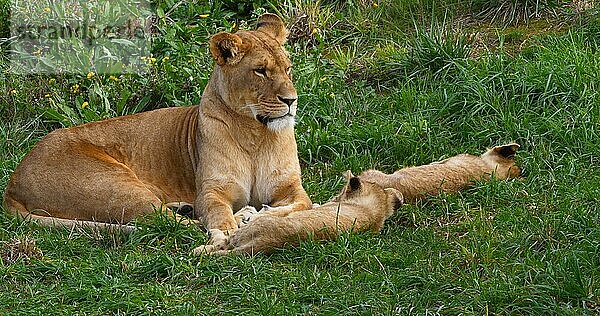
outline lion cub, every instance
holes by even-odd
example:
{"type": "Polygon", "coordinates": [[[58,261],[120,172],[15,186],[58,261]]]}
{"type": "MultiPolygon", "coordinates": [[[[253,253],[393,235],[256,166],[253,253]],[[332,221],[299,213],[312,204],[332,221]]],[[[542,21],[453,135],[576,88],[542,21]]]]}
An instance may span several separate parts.
{"type": "Polygon", "coordinates": [[[245,208],[236,213],[236,216],[246,216],[251,213],[248,223],[242,225],[230,238],[227,250],[218,250],[208,245],[194,249],[195,254],[206,253],[223,255],[231,253],[239,253],[252,255],[258,253],[267,253],[287,245],[297,245],[301,241],[311,237],[315,240],[330,240],[336,238],[340,233],[350,231],[367,231],[380,232],[385,220],[393,214],[394,210],[400,207],[403,202],[402,194],[394,188],[384,189],[378,185],[354,176],[348,171],[346,175],[348,180],[346,185],[340,194],[332,201],[309,210],[301,211],[274,210],[257,212],[250,207],[245,208]]]}
{"type": "Polygon", "coordinates": [[[402,193],[405,203],[413,203],[426,197],[443,192],[449,193],[458,191],[470,185],[473,181],[486,180],[493,175],[496,179],[501,180],[519,177],[522,169],[515,165],[514,156],[520,145],[514,143],[493,147],[480,156],[465,154],[458,155],[444,160],[426,165],[404,168],[389,175],[376,170],[368,170],[360,175],[361,180],[373,182],[378,184],[385,188],[394,188],[402,193]]]}

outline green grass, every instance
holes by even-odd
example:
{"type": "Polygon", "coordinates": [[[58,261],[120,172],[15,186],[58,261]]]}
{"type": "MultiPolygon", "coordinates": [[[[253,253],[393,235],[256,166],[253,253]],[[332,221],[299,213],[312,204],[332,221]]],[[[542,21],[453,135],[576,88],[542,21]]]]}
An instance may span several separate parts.
{"type": "Polygon", "coordinates": [[[233,1],[222,4],[181,4],[173,9],[174,0],[157,3],[165,14],[156,24],[159,36],[152,51],[155,58],[146,75],[98,76],[89,79],[83,74],[25,77],[11,74],[4,58],[0,65],[0,193],[20,160],[41,137],[54,128],[160,107],[198,103],[212,65],[206,45],[209,34],[251,24],[261,5],[294,21],[300,11],[308,16],[296,24],[300,36],[289,43],[300,102],[297,135],[305,188],[316,203],[326,201],[341,188],[341,171],[375,168],[389,172],[405,166],[424,164],[464,152],[478,154],[487,147],[515,140],[522,145],[516,160],[525,168],[525,178],[516,181],[479,183],[458,195],[442,195],[413,206],[405,206],[387,222],[382,234],[348,234],[331,243],[310,242],[268,256],[211,258],[189,256],[194,247],[207,241],[203,232],[181,226],[158,216],[140,224],[140,230],[128,236],[110,232],[71,231],[33,226],[0,212],[0,315],[59,314],[302,314],[467,315],[502,314],[598,315],[600,311],[600,91],[600,19],[597,7],[582,12],[547,2],[512,2],[520,13],[547,10],[542,21],[535,16],[491,20],[486,14],[499,7],[488,2],[487,11],[480,10],[484,2],[447,2],[444,6],[423,0],[356,1],[321,1],[321,5],[291,0],[237,7],[233,1]],[[7,252],[16,241],[34,240],[38,251],[9,262],[7,252]],[[454,22],[467,12],[482,20],[458,27],[454,22]],[[572,22],[540,31],[539,25],[553,25],[567,20],[572,22]]]}

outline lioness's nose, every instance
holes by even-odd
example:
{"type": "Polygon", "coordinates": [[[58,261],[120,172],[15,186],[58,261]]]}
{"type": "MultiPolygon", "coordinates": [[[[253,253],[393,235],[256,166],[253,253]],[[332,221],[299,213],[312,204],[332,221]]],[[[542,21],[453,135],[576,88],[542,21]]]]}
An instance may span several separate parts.
{"type": "Polygon", "coordinates": [[[291,107],[293,103],[297,100],[297,97],[293,96],[284,97],[277,95],[279,96],[277,96],[280,101],[284,103],[289,107],[291,107]]]}

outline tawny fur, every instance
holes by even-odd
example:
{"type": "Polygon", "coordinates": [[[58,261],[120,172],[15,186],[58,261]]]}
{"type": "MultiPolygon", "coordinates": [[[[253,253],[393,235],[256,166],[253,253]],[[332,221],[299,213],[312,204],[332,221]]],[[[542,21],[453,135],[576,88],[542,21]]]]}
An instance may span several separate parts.
{"type": "MultiPolygon", "coordinates": [[[[297,94],[290,77],[291,63],[282,45],[286,32],[283,22],[276,16],[267,14],[260,18],[257,30],[217,34],[210,39],[210,50],[217,64],[206,87],[199,106],[162,109],[54,131],[42,139],[17,167],[9,182],[4,195],[4,205],[11,213],[36,220],[42,217],[62,219],[39,221],[48,225],[55,223],[79,225],[84,222],[126,223],[139,216],[165,208],[165,203],[180,202],[193,203],[196,216],[207,229],[218,230],[225,235],[238,229],[233,212],[249,204],[257,207],[263,204],[294,210],[308,209],[312,204],[301,185],[300,170],[293,126],[297,108],[297,94]]],[[[224,245],[225,238],[213,239],[214,243],[224,245]]]]}
{"type": "Polygon", "coordinates": [[[480,156],[465,154],[455,156],[442,161],[420,166],[404,168],[389,175],[376,170],[368,170],[360,175],[361,179],[379,184],[385,188],[395,188],[403,194],[405,203],[411,204],[428,196],[436,195],[442,192],[450,193],[459,191],[470,185],[475,181],[488,180],[492,175],[499,180],[514,178],[520,176],[521,170],[515,163],[514,157],[515,153],[520,146],[515,142],[490,149],[480,156]]]}
{"type": "Polygon", "coordinates": [[[278,248],[291,245],[297,245],[300,241],[312,238],[316,240],[330,240],[335,238],[341,233],[351,231],[355,232],[366,231],[380,232],[385,220],[393,214],[394,210],[402,205],[402,195],[395,189],[383,189],[379,185],[362,180],[357,177],[351,177],[342,192],[335,200],[309,210],[292,212],[279,210],[262,211],[250,218],[249,222],[234,233],[229,242],[227,250],[216,250],[213,246],[200,247],[194,250],[196,254],[206,253],[211,254],[225,255],[231,253],[245,254],[268,253],[278,248]]]}

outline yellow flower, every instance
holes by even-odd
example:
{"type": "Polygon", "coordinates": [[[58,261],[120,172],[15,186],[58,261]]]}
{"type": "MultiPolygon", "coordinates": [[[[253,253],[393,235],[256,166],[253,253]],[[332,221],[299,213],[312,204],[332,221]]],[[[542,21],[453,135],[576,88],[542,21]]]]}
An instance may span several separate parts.
{"type": "Polygon", "coordinates": [[[56,79],[54,78],[52,78],[48,80],[49,85],[50,84],[54,84],[56,81],[56,79]]]}
{"type": "Polygon", "coordinates": [[[50,98],[52,96],[48,93],[46,94],[45,95],[46,98],[50,98]]]}
{"type": "Polygon", "coordinates": [[[149,56],[144,56],[140,57],[141,59],[142,60],[148,64],[152,64],[156,62],[157,59],[156,58],[152,56],[152,54],[149,56]]]}
{"type": "Polygon", "coordinates": [[[79,92],[79,86],[80,88],[79,84],[74,84],[76,85],[71,86],[71,91],[72,93],[76,93],[79,92]]]}
{"type": "Polygon", "coordinates": [[[328,95],[332,98],[336,97],[335,96],[335,95],[333,92],[328,95]]]}
{"type": "Polygon", "coordinates": [[[46,13],[50,13],[51,11],[52,10],[48,7],[46,7],[42,10],[46,13]]]}
{"type": "Polygon", "coordinates": [[[112,75],[109,77],[109,80],[115,81],[116,82],[120,80],[120,79],[112,75]]]}
{"type": "Polygon", "coordinates": [[[311,34],[314,34],[318,32],[318,30],[319,29],[315,28],[313,30],[312,28],[311,34]]]}
{"type": "Polygon", "coordinates": [[[13,95],[14,95],[18,92],[14,89],[9,92],[13,95]]]}
{"type": "Polygon", "coordinates": [[[95,75],[94,72],[88,72],[87,77],[87,79],[91,79],[95,75]]]}
{"type": "Polygon", "coordinates": [[[163,64],[164,63],[170,60],[169,56],[165,56],[162,60],[163,64]]]}
{"type": "Polygon", "coordinates": [[[88,107],[89,103],[86,101],[82,103],[81,108],[84,109],[87,107],[88,107]]]}
{"type": "Polygon", "coordinates": [[[374,2],[373,3],[373,7],[377,8],[379,5],[378,3],[374,2]]]}
{"type": "Polygon", "coordinates": [[[202,14],[198,16],[201,18],[205,18],[209,17],[209,14],[202,14]]]}
{"type": "Polygon", "coordinates": [[[320,80],[320,82],[323,82],[327,80],[327,77],[321,77],[320,80]]]}

